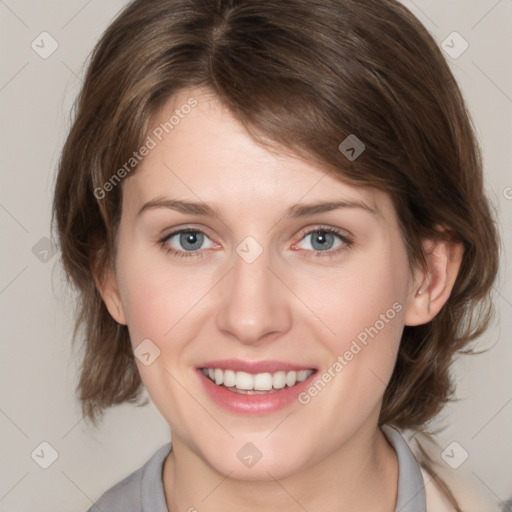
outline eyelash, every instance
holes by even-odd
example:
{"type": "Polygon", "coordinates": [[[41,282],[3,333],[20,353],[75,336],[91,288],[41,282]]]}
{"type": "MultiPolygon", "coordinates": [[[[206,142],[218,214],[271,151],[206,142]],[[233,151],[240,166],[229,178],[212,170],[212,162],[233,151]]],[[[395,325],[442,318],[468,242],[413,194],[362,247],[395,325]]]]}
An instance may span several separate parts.
{"type": "Polygon", "coordinates": [[[310,250],[306,250],[308,255],[307,257],[322,258],[333,258],[337,256],[342,252],[347,250],[351,248],[353,244],[353,240],[347,236],[343,234],[340,230],[330,227],[324,226],[320,226],[309,230],[301,234],[300,242],[308,235],[319,232],[332,234],[339,238],[342,243],[338,248],[330,250],[324,251],[310,250]]]}
{"type": "MultiPolygon", "coordinates": [[[[301,241],[308,235],[319,232],[328,233],[335,235],[340,239],[343,245],[333,250],[322,251],[310,250],[305,250],[309,253],[312,253],[312,257],[334,257],[339,254],[339,253],[352,247],[353,241],[338,230],[330,227],[319,226],[319,227],[307,231],[301,236],[300,241],[301,241]]],[[[189,228],[185,228],[173,232],[157,242],[165,252],[174,256],[187,258],[191,257],[202,258],[204,255],[204,251],[199,250],[193,251],[178,251],[166,245],[167,241],[177,234],[186,233],[200,233],[209,236],[201,230],[189,228]]]]}

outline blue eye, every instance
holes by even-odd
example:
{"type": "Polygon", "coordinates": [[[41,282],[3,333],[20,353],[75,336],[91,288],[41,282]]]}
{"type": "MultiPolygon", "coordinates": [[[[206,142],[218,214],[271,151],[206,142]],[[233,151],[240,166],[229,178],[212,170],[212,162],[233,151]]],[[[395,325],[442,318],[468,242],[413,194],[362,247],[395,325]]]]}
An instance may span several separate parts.
{"type": "Polygon", "coordinates": [[[317,230],[310,233],[305,236],[303,240],[305,240],[310,237],[309,249],[321,251],[332,249],[336,242],[336,236],[333,232],[321,231],[317,230]]]}
{"type": "Polygon", "coordinates": [[[343,235],[337,230],[333,228],[325,228],[321,227],[310,231],[305,234],[299,243],[305,242],[306,246],[302,249],[313,252],[314,256],[332,256],[343,250],[348,248],[352,245],[352,241],[347,237],[343,235]]]}
{"type": "MultiPolygon", "coordinates": [[[[176,231],[168,235],[158,242],[167,253],[180,257],[203,257],[204,253],[203,249],[210,249],[216,246],[206,234],[199,230],[189,228],[176,231]]],[[[337,229],[325,227],[319,227],[305,233],[296,246],[304,242],[305,246],[301,248],[315,257],[332,257],[351,246],[353,242],[348,237],[341,234],[337,229]]]]}
{"type": "Polygon", "coordinates": [[[202,232],[198,230],[184,229],[172,233],[160,241],[161,245],[170,253],[180,256],[200,256],[200,249],[204,249],[211,248],[213,245],[210,239],[202,232]],[[209,245],[203,247],[204,241],[209,241],[209,245]]]}
{"type": "Polygon", "coordinates": [[[187,231],[176,234],[173,238],[178,237],[179,243],[186,251],[193,251],[201,248],[205,238],[204,233],[187,231]]]}

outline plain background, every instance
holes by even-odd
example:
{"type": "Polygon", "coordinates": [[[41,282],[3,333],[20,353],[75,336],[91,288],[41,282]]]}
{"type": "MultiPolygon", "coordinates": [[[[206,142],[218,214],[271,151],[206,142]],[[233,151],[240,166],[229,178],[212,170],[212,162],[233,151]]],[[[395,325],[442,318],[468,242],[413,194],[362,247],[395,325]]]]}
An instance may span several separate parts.
{"type": "MultiPolygon", "coordinates": [[[[99,430],[91,429],[82,418],[74,392],[78,359],[71,346],[73,296],[64,285],[57,255],[49,245],[51,201],[59,153],[69,125],[71,107],[80,86],[86,59],[97,39],[126,1],[74,0],[58,1],[0,0],[0,43],[2,62],[0,73],[1,138],[0,207],[1,244],[0,287],[1,342],[0,375],[0,510],[12,512],[84,512],[103,491],[144,463],[169,437],[167,425],[153,405],[138,408],[130,404],[110,410],[99,430]],[[59,46],[48,58],[42,58],[30,45],[46,37],[45,49],[51,48],[48,36],[39,36],[47,31],[59,46]],[[58,458],[45,470],[35,461],[43,448],[47,462],[51,450],[39,444],[49,442],[58,458]]],[[[495,289],[497,315],[492,327],[479,341],[479,347],[489,349],[485,354],[459,360],[454,367],[459,402],[448,407],[435,425],[447,425],[438,442],[444,448],[457,441],[455,456],[470,455],[458,469],[446,469],[467,477],[474,488],[492,504],[512,496],[512,387],[510,365],[512,358],[512,285],[507,255],[512,247],[512,122],[512,83],[510,47],[512,28],[512,0],[403,0],[440,44],[455,30],[470,44],[467,50],[457,58],[446,56],[467,100],[484,153],[487,190],[497,209],[502,229],[504,252],[500,277],[495,289]]]]}

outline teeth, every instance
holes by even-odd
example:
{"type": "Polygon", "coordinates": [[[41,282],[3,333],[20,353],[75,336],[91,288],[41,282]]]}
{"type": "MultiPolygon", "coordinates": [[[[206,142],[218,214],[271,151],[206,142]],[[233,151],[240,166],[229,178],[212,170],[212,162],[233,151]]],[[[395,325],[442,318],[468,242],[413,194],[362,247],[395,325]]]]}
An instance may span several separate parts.
{"type": "Polygon", "coordinates": [[[269,373],[263,373],[261,374],[257,374],[253,377],[254,381],[254,388],[252,388],[256,390],[267,391],[272,389],[273,383],[273,376],[269,373]]]}
{"type": "Polygon", "coordinates": [[[297,381],[297,372],[295,371],[289,371],[286,376],[286,384],[290,387],[294,385],[297,381]]]}
{"type": "Polygon", "coordinates": [[[249,390],[254,389],[253,383],[254,384],[252,375],[248,373],[244,372],[236,372],[235,382],[235,386],[237,389],[244,390],[249,390]]]}
{"type": "Polygon", "coordinates": [[[251,374],[243,371],[235,372],[232,370],[224,370],[217,368],[204,368],[202,371],[203,374],[218,385],[223,385],[226,387],[244,391],[270,391],[284,388],[286,386],[291,387],[307,379],[315,370],[285,371],[278,371],[274,373],[266,373],[251,374]]]}
{"type": "Polygon", "coordinates": [[[301,370],[297,372],[297,381],[300,382],[301,382],[305,380],[309,377],[310,373],[308,373],[308,370],[301,370]]]}
{"type": "Polygon", "coordinates": [[[286,372],[284,371],[279,371],[275,373],[274,373],[272,377],[272,387],[276,389],[281,389],[285,387],[286,385],[286,372]]]}
{"type": "Polygon", "coordinates": [[[224,373],[224,385],[227,387],[234,387],[236,383],[236,375],[234,371],[230,370],[225,370],[224,373]]]}

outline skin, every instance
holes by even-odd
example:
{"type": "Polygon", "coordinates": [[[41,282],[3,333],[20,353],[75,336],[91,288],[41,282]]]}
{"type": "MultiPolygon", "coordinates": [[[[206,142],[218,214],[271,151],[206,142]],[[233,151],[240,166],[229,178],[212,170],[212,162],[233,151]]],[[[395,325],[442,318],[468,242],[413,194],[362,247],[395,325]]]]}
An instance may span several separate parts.
{"type": "Polygon", "coordinates": [[[144,385],[172,431],[173,450],[164,464],[163,479],[168,510],[233,511],[267,510],[372,511],[394,512],[397,491],[398,469],[396,454],[377,425],[385,388],[392,375],[403,327],[425,323],[434,317],[448,298],[460,264],[462,247],[444,242],[425,242],[430,272],[410,271],[405,247],[391,200],[384,192],[349,185],[313,164],[283,153],[279,155],[255,143],[236,120],[208,90],[188,89],[171,98],[152,121],[156,127],[193,96],[199,104],[141,161],[136,173],[123,181],[123,199],[116,267],[97,285],[114,320],[128,325],[133,347],[148,337],[161,353],[149,367],[137,362],[144,385]],[[228,412],[212,401],[201,387],[195,368],[203,362],[216,359],[281,360],[327,371],[363,329],[372,325],[397,302],[401,310],[307,406],[296,402],[279,412],[249,417],[228,412]],[[138,212],[146,202],[161,197],[207,203],[219,210],[221,217],[184,214],[164,207],[138,212]],[[282,216],[290,205],[343,200],[363,203],[374,210],[350,206],[297,219],[282,216]],[[207,235],[200,250],[188,258],[166,253],[165,246],[186,252],[176,236],[159,245],[164,236],[183,228],[196,228],[207,235]],[[321,227],[335,228],[352,242],[351,246],[335,236],[333,249],[313,251],[313,240],[321,227]],[[234,250],[248,235],[255,239],[264,252],[249,264],[234,250]],[[236,456],[245,442],[253,442],[263,455],[260,461],[249,469],[236,456]]]}

